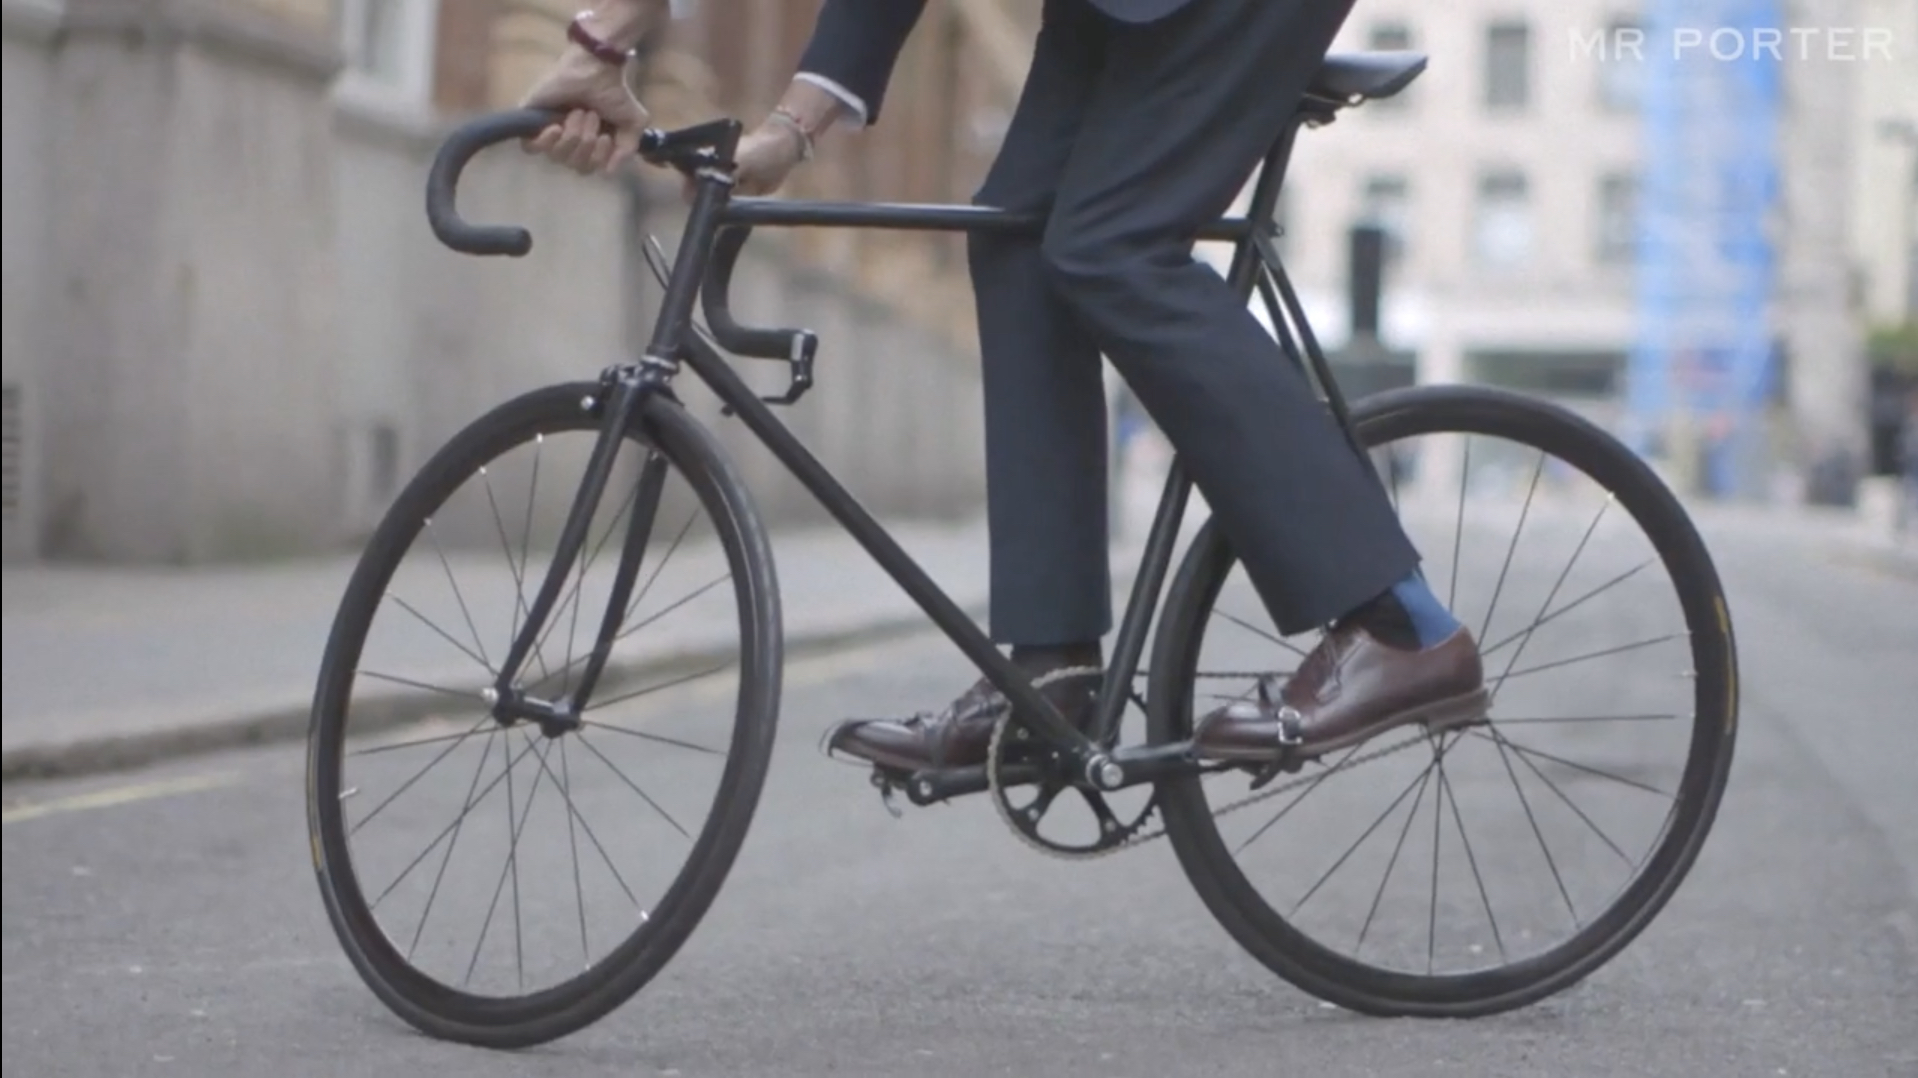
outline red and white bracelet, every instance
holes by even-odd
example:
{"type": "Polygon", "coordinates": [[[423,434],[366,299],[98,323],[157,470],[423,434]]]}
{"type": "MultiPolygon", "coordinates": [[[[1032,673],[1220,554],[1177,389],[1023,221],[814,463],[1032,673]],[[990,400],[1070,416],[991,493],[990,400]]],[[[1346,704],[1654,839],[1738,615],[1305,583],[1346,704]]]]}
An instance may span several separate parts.
{"type": "Polygon", "coordinates": [[[579,46],[596,58],[612,66],[623,68],[636,57],[636,49],[622,50],[599,38],[586,29],[584,21],[594,13],[583,10],[568,25],[567,34],[570,41],[579,46]]]}

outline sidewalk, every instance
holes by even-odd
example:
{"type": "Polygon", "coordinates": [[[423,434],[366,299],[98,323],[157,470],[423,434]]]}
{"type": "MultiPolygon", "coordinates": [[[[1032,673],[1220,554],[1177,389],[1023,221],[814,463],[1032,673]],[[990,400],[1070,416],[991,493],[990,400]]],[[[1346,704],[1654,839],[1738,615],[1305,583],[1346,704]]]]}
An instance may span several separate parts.
{"type": "MultiPolygon", "coordinates": [[[[4,678],[0,680],[0,775],[8,778],[134,766],[167,756],[257,741],[303,737],[323,650],[355,556],[257,566],[177,570],[25,565],[4,570],[0,621],[4,637],[4,678]]],[[[923,613],[843,531],[830,524],[774,536],[788,654],[931,625],[923,613]]],[[[977,619],[985,615],[988,560],[983,521],[953,525],[901,524],[892,534],[950,596],[977,619]]],[[[703,652],[735,653],[737,624],[721,601],[702,619],[692,607],[675,616],[667,649],[652,648],[625,676],[643,675],[648,667],[680,665],[703,652]]],[[[426,655],[431,663],[464,657],[418,628],[401,649],[426,655]]],[[[496,586],[473,588],[473,617],[483,618],[481,591],[505,606],[514,590],[509,576],[496,586]]],[[[676,554],[672,574],[687,579],[681,563],[704,556],[725,572],[717,550],[676,554]]],[[[471,666],[448,672],[473,681],[471,666]]],[[[456,571],[464,586],[470,571],[463,565],[456,571]]]]}
{"type": "MultiPolygon", "coordinates": [[[[0,572],[0,636],[4,637],[4,677],[0,679],[0,776],[6,779],[130,767],[175,755],[304,735],[322,651],[356,556],[318,560],[189,570],[23,565],[0,572]]],[[[932,627],[923,613],[840,528],[827,524],[778,533],[773,542],[788,655],[932,627]]],[[[1850,512],[1694,503],[1689,509],[1706,537],[1755,533],[1909,580],[1918,580],[1918,535],[1893,543],[1869,534],[1850,512]]],[[[976,620],[986,617],[988,550],[983,519],[954,524],[888,524],[894,536],[948,594],[976,620]]],[[[674,614],[672,633],[608,677],[643,678],[737,647],[736,622],[723,602],[674,614]]],[[[1145,453],[1125,479],[1120,505],[1124,522],[1113,556],[1115,604],[1123,604],[1159,490],[1161,461],[1145,453]]],[[[468,594],[473,618],[504,624],[515,587],[495,557],[484,560],[490,581],[455,557],[459,580],[481,580],[468,594]]],[[[416,625],[398,647],[405,658],[447,671],[437,684],[462,685],[474,680],[474,667],[443,640],[416,625]]],[[[704,581],[724,574],[719,552],[683,549],[674,557],[674,579],[704,581]],[[710,576],[684,563],[704,559],[714,564],[710,576]]],[[[372,703],[356,695],[360,723],[378,702],[393,720],[415,716],[423,699],[416,691],[372,703]]],[[[1186,532],[1206,514],[1196,497],[1186,532]]],[[[378,654],[395,654],[389,637],[378,654]]]]}
{"type": "Polygon", "coordinates": [[[1760,529],[1780,538],[1788,538],[1810,550],[1820,550],[1829,558],[1909,580],[1918,580],[1918,530],[1907,529],[1894,536],[1861,520],[1852,509],[1799,506],[1789,507],[1690,502],[1686,509],[1709,541],[1716,531],[1760,529]]]}

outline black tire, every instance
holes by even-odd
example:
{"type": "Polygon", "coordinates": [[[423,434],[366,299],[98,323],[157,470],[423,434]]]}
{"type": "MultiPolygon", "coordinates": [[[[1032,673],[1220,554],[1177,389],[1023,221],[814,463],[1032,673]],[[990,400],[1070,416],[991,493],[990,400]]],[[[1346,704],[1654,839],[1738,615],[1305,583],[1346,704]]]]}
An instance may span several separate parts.
{"type": "MultiPolygon", "coordinates": [[[[1268,968],[1304,992],[1347,1009],[1375,1016],[1476,1017],[1523,1007],[1571,987],[1617,955],[1651,922],[1687,876],[1714,821],[1732,762],[1738,704],[1735,647],[1727,608],[1713,561],[1679,502],[1641,460],[1600,428],[1552,404],[1483,387],[1421,387],[1369,397],[1353,409],[1361,441],[1370,450],[1401,438],[1438,433],[1473,433],[1510,439],[1566,460],[1612,494],[1644,533],[1678,589],[1696,674],[1695,713],[1675,805],[1641,873],[1585,929],[1544,953],[1502,966],[1460,974],[1424,976],[1368,965],[1326,948],[1272,908],[1245,876],[1219,832],[1216,818],[1197,777],[1165,782],[1158,791],[1170,840],[1186,873],[1209,910],[1233,938],[1268,968]]],[[[1193,725],[1200,644],[1209,613],[1237,559],[1211,520],[1196,535],[1168,598],[1150,672],[1150,739],[1157,744],[1187,740],[1193,725]]]]}
{"type": "Polygon", "coordinates": [[[747,486],[713,437],[668,396],[652,394],[628,438],[655,448],[687,480],[724,547],[743,633],[730,746],[711,809],[684,865],[649,916],[604,959],[566,982],[530,994],[506,997],[474,995],[442,983],[410,965],[373,918],[352,861],[340,798],[343,749],[350,693],[371,619],[397,566],[431,515],[477,470],[535,436],[596,429],[599,421],[581,408],[581,399],[599,391],[592,383],[538,389],[502,405],[458,433],[409,482],[372,537],[344,594],[325,653],[312,713],[309,738],[308,815],[314,864],[326,911],[348,958],[375,995],[405,1021],[433,1037],[492,1048],[524,1047],[563,1037],[594,1022],[630,999],[671,960],[709,908],[743,844],[763,788],[774,740],[782,672],[781,619],[772,550],[747,486]]]}

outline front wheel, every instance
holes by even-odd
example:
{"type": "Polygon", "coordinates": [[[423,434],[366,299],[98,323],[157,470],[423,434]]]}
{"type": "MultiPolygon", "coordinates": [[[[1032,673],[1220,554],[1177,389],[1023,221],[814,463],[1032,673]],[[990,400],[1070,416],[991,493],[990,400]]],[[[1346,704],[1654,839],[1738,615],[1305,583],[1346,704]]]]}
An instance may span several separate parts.
{"type": "MultiPolygon", "coordinates": [[[[1736,656],[1728,612],[1712,559],[1679,503],[1644,463],[1598,427],[1555,405],[1481,387],[1438,387],[1384,393],[1355,408],[1356,427],[1423,559],[1424,577],[1480,641],[1494,703],[1486,723],[1441,734],[1406,726],[1325,758],[1254,793],[1244,771],[1224,769],[1160,786],[1169,838],[1186,873],[1219,923],[1259,961],[1304,991],[1351,1010],[1382,1016],[1472,1017],[1524,1006],[1570,987],[1610,960],[1648,925],[1687,875],[1711,826],[1729,774],[1737,710],[1736,656]]],[[[1282,672],[1317,641],[1285,639],[1270,625],[1225,538],[1210,521],[1196,537],[1169,596],[1150,671],[1151,741],[1186,741],[1198,715],[1253,691],[1258,675],[1282,672]]]]}
{"type": "Polygon", "coordinates": [[[630,998],[669,961],[710,906],[745,839],[769,766],[780,691],[781,617],[770,545],[743,481],[710,435],[669,398],[652,394],[618,445],[610,482],[515,684],[529,697],[553,701],[573,697],[598,643],[611,657],[573,724],[499,720],[491,706],[501,663],[529,617],[599,428],[592,383],[539,389],[501,406],[456,435],[404,489],[370,541],[341,603],[322,664],[309,733],[308,807],[313,859],[326,909],[347,957],[376,996],[407,1022],[436,1037],[503,1049],[545,1042],[585,1027],[630,998]]]}

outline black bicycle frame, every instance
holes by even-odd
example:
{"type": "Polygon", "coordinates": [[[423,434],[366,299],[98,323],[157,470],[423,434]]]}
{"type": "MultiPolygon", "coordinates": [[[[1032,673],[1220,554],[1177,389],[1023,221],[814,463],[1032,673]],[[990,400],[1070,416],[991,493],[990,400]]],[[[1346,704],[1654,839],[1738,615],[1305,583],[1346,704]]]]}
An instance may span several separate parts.
{"type": "MultiPolygon", "coordinates": [[[[1111,790],[1195,766],[1183,746],[1109,750],[1142,660],[1145,642],[1170,569],[1193,482],[1176,458],[1169,472],[1108,665],[1092,736],[1071,726],[976,624],[774,414],[770,405],[793,402],[810,387],[817,339],[809,330],[750,330],[732,318],[728,292],[733,269],[751,229],[758,227],[834,227],[937,232],[998,232],[1038,236],[1044,217],[973,206],[845,203],[731,198],[730,162],[740,127],[733,120],[668,133],[650,133],[643,154],[696,176],[694,200],[669,274],[654,332],[641,360],[606,371],[596,408],[604,418],[602,432],[548,574],[499,675],[497,714],[570,726],[585,695],[554,705],[518,698],[511,687],[560,591],[606,485],[619,441],[642,414],[647,394],[666,393],[683,362],[738,417],[1053,747],[1065,752],[1091,785],[1111,790]],[[793,383],[784,397],[764,399],[743,381],[719,349],[747,357],[787,361],[793,383]],[[692,331],[694,303],[701,299],[717,348],[692,331]]],[[[1197,230],[1196,239],[1236,242],[1226,281],[1247,302],[1257,288],[1285,356],[1308,372],[1356,451],[1364,455],[1346,406],[1276,250],[1274,212],[1299,129],[1331,121],[1336,107],[1309,99],[1262,160],[1246,217],[1222,219],[1197,230]]],[[[532,134],[551,120],[549,114],[520,112],[485,118],[450,137],[429,181],[428,215],[443,242],[470,253],[525,254],[531,239],[520,229],[467,226],[452,209],[452,191],[464,161],[485,144],[532,134]]],[[[580,686],[589,691],[605,662],[604,648],[595,648],[580,686]]],[[[628,547],[644,545],[643,535],[629,534],[628,547]]]]}

